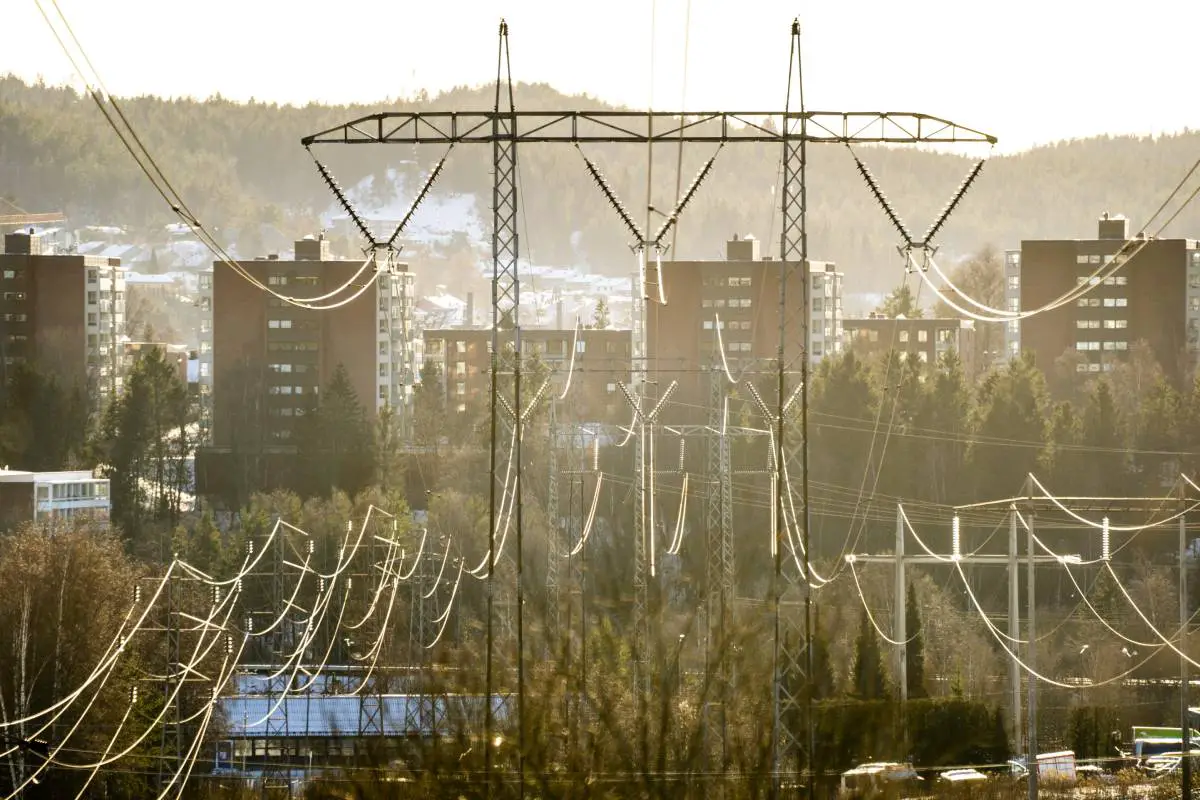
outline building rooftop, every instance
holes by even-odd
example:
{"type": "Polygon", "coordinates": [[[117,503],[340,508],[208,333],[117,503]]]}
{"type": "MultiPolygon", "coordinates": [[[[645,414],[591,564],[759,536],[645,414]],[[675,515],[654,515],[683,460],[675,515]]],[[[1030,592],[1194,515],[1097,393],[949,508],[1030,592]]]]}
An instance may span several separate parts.
{"type": "Polygon", "coordinates": [[[26,483],[54,481],[82,481],[95,479],[93,473],[88,470],[73,470],[38,472],[8,469],[7,467],[0,470],[0,483],[26,483]]]}

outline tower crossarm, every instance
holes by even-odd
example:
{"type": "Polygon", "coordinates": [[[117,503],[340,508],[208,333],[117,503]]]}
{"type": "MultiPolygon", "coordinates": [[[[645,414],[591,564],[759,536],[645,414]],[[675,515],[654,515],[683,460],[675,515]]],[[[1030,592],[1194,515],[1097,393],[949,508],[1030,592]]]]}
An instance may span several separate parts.
{"type": "MultiPolygon", "coordinates": [[[[996,143],[994,136],[933,115],[909,112],[838,111],[681,112],[673,111],[564,110],[560,111],[522,111],[502,114],[506,120],[515,119],[515,130],[504,138],[515,143],[665,143],[783,143],[786,130],[790,130],[787,140],[796,141],[801,119],[804,123],[804,137],[808,142],[841,144],[854,143],[916,144],[921,143],[996,143]]],[[[383,112],[361,117],[303,138],[302,144],[482,144],[495,142],[495,111],[435,111],[427,112],[383,112]]]]}

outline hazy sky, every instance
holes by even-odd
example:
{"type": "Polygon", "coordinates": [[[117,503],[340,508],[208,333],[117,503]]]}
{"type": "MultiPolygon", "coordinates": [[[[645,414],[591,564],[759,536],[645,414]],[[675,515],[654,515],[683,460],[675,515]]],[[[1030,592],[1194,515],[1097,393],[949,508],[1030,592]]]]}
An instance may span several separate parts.
{"type": "MultiPolygon", "coordinates": [[[[603,0],[595,5],[565,0],[398,0],[202,0],[58,0],[111,91],[117,94],[191,95],[301,103],[309,101],[365,102],[493,80],[495,72],[495,35],[499,16],[508,18],[514,77],[641,108],[651,100],[651,42],[654,54],[653,107],[677,110],[683,97],[685,29],[690,28],[686,105],[691,110],[773,110],[783,107],[790,20],[799,14],[803,28],[806,98],[811,109],[922,111],[998,135],[1003,152],[1053,140],[1106,133],[1152,133],[1200,127],[1200,107],[1193,98],[1200,67],[1200,3],[1193,0],[1011,0],[1001,3],[972,0],[798,0],[690,0],[690,26],[685,26],[689,0],[603,0]]],[[[31,0],[6,1],[0,71],[59,83],[73,79],[71,69],[31,0]]]]}

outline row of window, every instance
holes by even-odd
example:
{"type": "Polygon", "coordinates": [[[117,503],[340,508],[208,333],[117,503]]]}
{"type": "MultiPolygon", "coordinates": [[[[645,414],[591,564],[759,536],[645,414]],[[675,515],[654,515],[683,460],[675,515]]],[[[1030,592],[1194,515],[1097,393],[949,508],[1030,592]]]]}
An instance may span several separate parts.
{"type": "Polygon", "coordinates": [[[1100,285],[1119,286],[1126,286],[1128,283],[1128,276],[1119,275],[1115,276],[1109,276],[1102,279],[1097,276],[1077,276],[1077,286],[1089,285],[1092,286],[1100,285]]]}
{"type": "Polygon", "coordinates": [[[705,276],[702,282],[704,287],[747,287],[751,286],[751,277],[747,276],[705,276]]]}
{"type": "Polygon", "coordinates": [[[268,276],[267,282],[268,286],[285,286],[290,285],[317,286],[319,282],[318,276],[304,275],[296,275],[293,273],[275,273],[268,276]]]}
{"type": "Polygon", "coordinates": [[[1098,362],[1076,363],[1076,371],[1080,373],[1091,372],[1107,372],[1112,371],[1114,364],[1111,362],[1100,363],[1098,362]]]}
{"type": "MultiPolygon", "coordinates": [[[[748,320],[733,320],[729,321],[720,321],[719,329],[724,329],[748,331],[752,329],[752,323],[748,320]]],[[[702,324],[703,330],[714,330],[714,320],[703,320],[702,324]]]]}
{"type": "Polygon", "coordinates": [[[751,298],[715,298],[717,299],[704,298],[702,301],[702,308],[750,308],[752,304],[751,298]]]}
{"type": "Polygon", "coordinates": [[[28,318],[26,313],[6,313],[0,316],[0,318],[5,322],[17,322],[22,323],[27,322],[28,318]]]}
{"type": "Polygon", "coordinates": [[[1093,265],[1100,264],[1109,264],[1117,257],[1113,255],[1102,255],[1094,254],[1090,255],[1080,254],[1076,258],[1077,264],[1089,264],[1093,265]]]}
{"type": "Polygon", "coordinates": [[[1076,346],[1076,351],[1097,351],[1101,350],[1110,351],[1124,351],[1128,350],[1128,341],[1077,341],[1076,346]]]}
{"type": "Polygon", "coordinates": [[[728,352],[752,352],[752,342],[726,342],[726,348],[728,352]]]}
{"type": "Polygon", "coordinates": [[[272,341],[268,343],[268,351],[273,352],[316,352],[318,349],[318,343],[314,341],[272,341]]]}
{"type": "Polygon", "coordinates": [[[270,371],[283,374],[298,373],[305,373],[309,371],[310,366],[306,364],[276,363],[272,363],[267,366],[270,371]]]}
{"type": "Polygon", "coordinates": [[[273,385],[268,387],[268,394],[277,395],[305,395],[307,387],[307,393],[314,394],[318,394],[320,389],[316,386],[312,386],[306,387],[302,385],[273,385]]]}
{"type": "Polygon", "coordinates": [[[270,319],[268,322],[268,329],[293,330],[319,330],[320,324],[319,320],[309,319],[270,319]]]}
{"type": "Polygon", "coordinates": [[[1123,319],[1107,319],[1103,320],[1095,319],[1076,319],[1076,325],[1077,329],[1124,329],[1128,327],[1128,321],[1123,319]]]}
{"type": "Polygon", "coordinates": [[[119,313],[114,315],[104,313],[97,315],[97,312],[88,312],[86,316],[86,322],[89,327],[96,327],[98,324],[106,327],[112,324],[121,325],[124,319],[124,315],[119,313]]]}
{"type": "Polygon", "coordinates": [[[1091,296],[1078,299],[1077,306],[1083,308],[1123,308],[1128,306],[1128,298],[1117,298],[1109,297],[1103,298],[1091,296]]]}

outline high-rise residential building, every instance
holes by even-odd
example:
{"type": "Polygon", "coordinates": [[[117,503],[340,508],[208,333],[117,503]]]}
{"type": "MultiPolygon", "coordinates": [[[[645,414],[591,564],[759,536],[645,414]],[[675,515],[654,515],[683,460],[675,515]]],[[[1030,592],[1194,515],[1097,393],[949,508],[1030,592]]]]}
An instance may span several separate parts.
{"type": "MultiPolygon", "coordinates": [[[[521,328],[522,349],[525,359],[535,358],[548,368],[552,391],[562,393],[568,373],[573,374],[564,418],[587,422],[628,423],[631,411],[618,385],[631,383],[631,350],[632,332],[628,330],[583,328],[576,337],[575,329],[521,328]]],[[[448,328],[423,330],[425,360],[437,369],[445,394],[445,408],[454,414],[486,408],[491,388],[492,330],[483,328],[448,328]]],[[[525,399],[530,399],[540,387],[526,383],[523,390],[525,399]]],[[[506,337],[511,348],[510,334],[506,337]]]]}
{"type": "MultiPolygon", "coordinates": [[[[679,382],[676,399],[699,419],[708,403],[710,372],[728,367],[735,374],[765,373],[776,370],[780,337],[780,262],[761,257],[757,239],[735,237],[727,243],[725,261],[664,261],[661,268],[667,304],[649,302],[647,313],[647,377],[664,385],[675,379],[679,382]],[[718,319],[724,358],[718,347],[718,319]]],[[[793,385],[799,380],[803,313],[810,320],[807,353],[811,365],[817,365],[824,357],[841,353],[843,337],[842,300],[843,276],[832,262],[810,261],[804,271],[794,269],[789,273],[784,310],[784,363],[793,385]],[[810,281],[810,308],[803,308],[801,276],[810,281]]]]}
{"type": "Polygon", "coordinates": [[[4,238],[4,252],[0,256],[0,367],[4,377],[13,365],[21,363],[36,364],[39,369],[50,371],[66,381],[86,386],[96,411],[122,388],[120,336],[125,332],[125,296],[124,273],[119,260],[57,252],[52,244],[33,232],[8,234],[4,238]]]}
{"type": "Polygon", "coordinates": [[[376,276],[376,266],[330,257],[328,241],[309,237],[296,242],[294,259],[267,258],[239,262],[241,268],[278,294],[298,299],[315,298],[318,305],[346,304],[322,310],[300,307],[255,286],[229,266],[219,263],[200,277],[200,305],[209,313],[201,325],[198,378],[201,401],[201,433],[204,444],[196,470],[201,492],[219,493],[221,478],[236,467],[263,488],[285,484],[288,478],[297,419],[313,406],[339,366],[343,367],[360,402],[371,413],[389,405],[402,406],[411,393],[414,343],[412,328],[412,277],[401,264],[376,276]]]}
{"type": "Polygon", "coordinates": [[[1100,218],[1095,239],[1023,240],[1020,250],[1006,253],[1006,292],[1010,308],[1037,309],[1086,283],[1091,285],[1088,293],[1059,307],[1008,325],[1007,340],[1011,355],[1024,351],[1032,352],[1038,366],[1048,372],[1065,353],[1079,373],[1108,372],[1138,341],[1145,341],[1168,376],[1178,384],[1190,378],[1200,352],[1200,243],[1191,239],[1155,239],[1146,243],[1130,258],[1126,255],[1142,243],[1136,240],[1119,256],[1130,235],[1126,218],[1105,214],[1100,218]],[[1113,275],[1108,273],[1116,256],[1127,260],[1113,275]]]}
{"type": "Polygon", "coordinates": [[[844,320],[845,347],[863,356],[884,354],[894,349],[898,353],[913,355],[924,365],[937,366],[948,352],[954,351],[961,361],[964,374],[973,375],[977,367],[973,362],[975,352],[974,338],[975,330],[973,321],[954,318],[891,318],[873,313],[865,318],[848,318],[844,320]]]}

